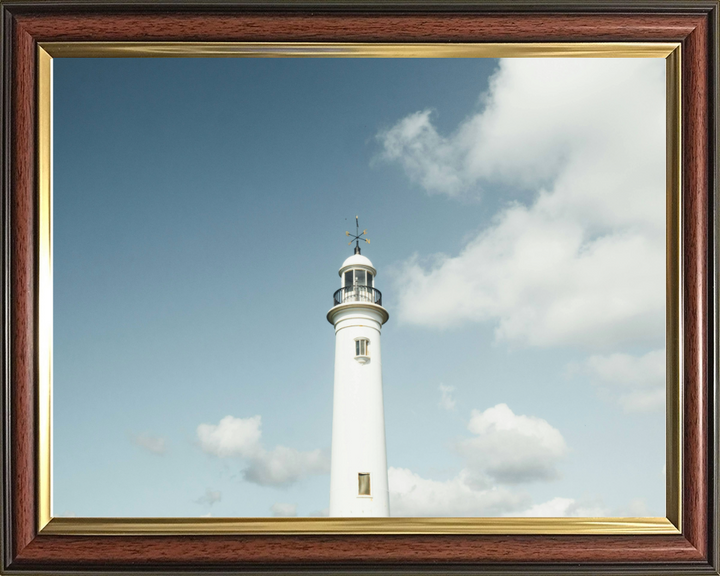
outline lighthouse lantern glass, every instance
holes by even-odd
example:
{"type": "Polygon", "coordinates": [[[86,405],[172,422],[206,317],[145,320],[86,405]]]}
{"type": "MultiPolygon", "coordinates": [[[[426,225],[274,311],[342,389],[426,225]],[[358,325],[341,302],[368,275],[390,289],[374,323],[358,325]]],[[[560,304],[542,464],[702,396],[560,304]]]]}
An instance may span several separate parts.
{"type": "Polygon", "coordinates": [[[357,270],[357,269],[353,272],[355,272],[355,284],[360,286],[364,286],[365,284],[365,271],[363,270],[357,270]]]}
{"type": "Polygon", "coordinates": [[[347,287],[351,287],[353,284],[353,275],[352,271],[346,271],[344,275],[344,286],[347,287]]]}

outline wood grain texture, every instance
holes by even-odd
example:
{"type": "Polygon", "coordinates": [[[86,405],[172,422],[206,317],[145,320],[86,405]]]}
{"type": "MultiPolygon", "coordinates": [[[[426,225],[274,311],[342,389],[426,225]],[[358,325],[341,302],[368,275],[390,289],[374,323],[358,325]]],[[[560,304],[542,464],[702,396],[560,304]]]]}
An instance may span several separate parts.
{"type": "Polygon", "coordinates": [[[11,331],[10,383],[11,387],[11,466],[13,530],[12,548],[15,556],[35,537],[35,457],[34,408],[36,372],[35,351],[35,173],[35,88],[34,43],[32,36],[16,29],[13,38],[14,63],[12,85],[13,104],[12,109],[11,203],[10,208],[11,227],[10,233],[11,311],[10,327],[11,331]]]}
{"type": "Polygon", "coordinates": [[[140,561],[144,564],[167,567],[192,565],[220,567],[266,564],[280,565],[319,564],[361,564],[368,565],[440,563],[451,564],[486,564],[510,561],[518,563],[597,563],[668,562],[702,563],[703,557],[681,536],[633,536],[627,537],[545,536],[325,536],[157,537],[70,537],[42,535],[24,550],[17,566],[42,569],[43,564],[59,562],[88,567],[102,565],[106,567],[140,561]]]}
{"type": "Polygon", "coordinates": [[[253,14],[120,14],[109,17],[105,15],[19,15],[17,19],[19,27],[40,41],[182,40],[187,41],[297,41],[439,42],[450,41],[456,42],[561,41],[678,41],[684,39],[703,19],[698,16],[657,15],[640,17],[622,14],[606,15],[491,14],[480,17],[471,14],[371,15],[310,14],[298,15],[293,13],[253,14]]]}
{"type": "Polygon", "coordinates": [[[2,283],[0,287],[2,302],[0,313],[2,320],[2,335],[0,339],[0,361],[2,372],[2,436],[0,446],[2,450],[2,476],[2,548],[1,558],[4,566],[12,560],[13,548],[11,541],[14,530],[12,508],[12,479],[11,417],[11,345],[11,317],[12,311],[10,294],[11,290],[10,258],[11,200],[11,147],[7,146],[13,139],[9,121],[13,96],[10,82],[12,65],[12,37],[8,32],[12,26],[12,20],[9,14],[0,12],[0,56],[2,60],[0,68],[0,123],[2,143],[0,147],[0,168],[1,212],[0,235],[2,246],[0,251],[2,283]]]}
{"type": "Polygon", "coordinates": [[[96,13],[91,6],[86,11],[46,10],[36,13],[24,9],[13,16],[12,142],[12,174],[11,201],[12,372],[11,439],[12,569],[24,571],[63,569],[271,570],[288,569],[309,571],[336,568],[439,570],[453,567],[466,570],[513,565],[529,569],[567,571],[583,566],[589,571],[648,571],[717,573],[707,561],[713,529],[709,513],[713,504],[708,484],[712,445],[709,439],[712,339],[709,335],[714,276],[711,234],[713,204],[709,137],[713,105],[711,48],[717,41],[716,32],[707,24],[713,16],[699,9],[683,13],[525,14],[417,13],[389,14],[309,12],[266,13],[231,10],[216,13],[136,12],[96,13]],[[35,388],[35,206],[34,195],[35,41],[79,41],[83,40],[290,41],[470,41],[683,41],[684,160],[683,201],[685,351],[684,532],[682,536],[304,536],[78,537],[35,534],[34,392],[35,388]]]}
{"type": "Polygon", "coordinates": [[[709,50],[706,23],[702,23],[689,35],[684,44],[685,54],[683,61],[683,140],[684,172],[683,177],[684,241],[684,382],[685,386],[683,463],[684,471],[683,532],[690,542],[705,556],[708,551],[707,531],[708,491],[707,481],[708,467],[708,360],[714,352],[709,348],[708,330],[710,325],[709,308],[711,290],[708,281],[708,243],[712,222],[709,210],[708,147],[709,126],[708,121],[708,86],[704,79],[708,78],[709,50]]]}

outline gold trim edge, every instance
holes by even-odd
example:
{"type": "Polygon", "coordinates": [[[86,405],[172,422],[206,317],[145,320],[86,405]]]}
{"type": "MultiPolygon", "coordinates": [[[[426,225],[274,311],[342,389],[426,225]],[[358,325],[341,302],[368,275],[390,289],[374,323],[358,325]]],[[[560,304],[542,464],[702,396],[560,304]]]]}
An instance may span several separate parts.
{"type": "Polygon", "coordinates": [[[52,225],[52,57],[40,47],[36,61],[38,76],[38,118],[37,122],[38,144],[37,164],[39,205],[38,274],[38,368],[37,430],[38,438],[37,461],[38,471],[37,484],[38,514],[37,521],[40,529],[51,521],[52,471],[52,386],[53,312],[52,225]]]}
{"type": "Polygon", "coordinates": [[[678,529],[682,531],[682,468],[683,388],[682,379],[683,351],[682,234],[682,212],[681,208],[682,188],[682,115],[681,104],[682,50],[679,45],[666,59],[666,184],[667,188],[666,227],[666,394],[666,516],[678,529]]]}
{"type": "Polygon", "coordinates": [[[450,43],[443,44],[431,43],[319,43],[304,42],[296,43],[280,42],[254,43],[230,42],[41,42],[40,46],[54,57],[293,57],[393,57],[397,58],[466,57],[598,57],[666,58],[678,47],[679,43],[666,42],[634,43],[630,42],[586,43],[450,43]]]}
{"type": "Polygon", "coordinates": [[[40,533],[51,535],[220,535],[327,534],[493,534],[498,535],[521,534],[573,534],[577,535],[630,534],[680,534],[677,528],[667,518],[526,518],[517,518],[277,518],[53,518],[40,533]]]}
{"type": "MultiPolygon", "coordinates": [[[[52,402],[52,293],[43,293],[43,287],[52,286],[52,200],[51,91],[52,57],[223,56],[350,56],[421,57],[425,55],[442,56],[566,56],[665,57],[673,55],[678,93],[668,92],[668,108],[679,106],[679,77],[680,45],[676,43],[617,43],[567,44],[372,45],[338,44],[218,43],[40,43],[38,53],[39,95],[39,194],[41,229],[40,254],[40,300],[41,396],[47,399],[38,406],[39,430],[38,528],[45,534],[108,535],[133,534],[326,534],[349,533],[404,534],[678,534],[682,515],[679,495],[682,482],[680,440],[682,421],[670,418],[668,472],[676,468],[677,476],[668,482],[668,518],[471,518],[315,519],[229,518],[221,519],[153,518],[52,518],[51,506],[52,440],[51,434],[52,402]],[[316,49],[336,48],[336,53],[316,49]],[[289,46],[299,50],[282,52],[289,46]],[[226,51],[222,54],[211,52],[219,49],[226,51]]],[[[674,140],[677,149],[670,154],[677,163],[676,172],[668,181],[672,189],[676,187],[675,209],[679,201],[681,176],[679,160],[679,140],[674,140]]],[[[679,376],[680,356],[671,372],[679,376]]],[[[676,383],[673,396],[680,393],[680,382],[676,383]]],[[[679,226],[679,214],[675,215],[674,224],[679,226]]],[[[680,354],[675,345],[669,351],[680,354]]],[[[669,259],[677,261],[675,252],[669,259]]],[[[679,112],[674,119],[679,124],[679,112]]],[[[674,297],[679,296],[679,285],[674,297]]]]}

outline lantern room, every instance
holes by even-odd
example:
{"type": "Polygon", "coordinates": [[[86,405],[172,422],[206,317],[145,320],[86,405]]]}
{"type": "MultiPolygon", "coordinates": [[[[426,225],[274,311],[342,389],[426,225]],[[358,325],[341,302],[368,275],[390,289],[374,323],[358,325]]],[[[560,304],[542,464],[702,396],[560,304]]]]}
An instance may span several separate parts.
{"type": "Polygon", "coordinates": [[[376,270],[368,258],[360,254],[356,253],[345,260],[339,271],[341,282],[341,288],[334,295],[334,306],[341,304],[353,302],[366,302],[382,306],[382,296],[379,290],[375,289],[376,270]]]}

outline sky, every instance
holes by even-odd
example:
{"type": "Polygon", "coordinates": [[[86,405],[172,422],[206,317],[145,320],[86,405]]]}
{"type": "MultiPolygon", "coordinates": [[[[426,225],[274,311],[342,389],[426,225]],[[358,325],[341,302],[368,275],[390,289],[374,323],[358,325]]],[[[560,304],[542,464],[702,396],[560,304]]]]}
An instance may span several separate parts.
{"type": "Polygon", "coordinates": [[[78,517],[327,516],[335,333],[325,317],[340,281],[336,270],[352,252],[345,235],[357,214],[372,243],[362,248],[378,270],[376,283],[390,316],[382,335],[385,414],[391,516],[665,516],[664,282],[665,73],[662,59],[61,59],[54,59],[54,327],[53,514],[78,517]]]}

